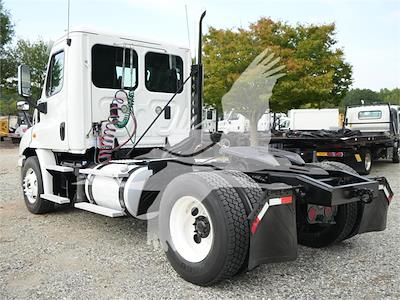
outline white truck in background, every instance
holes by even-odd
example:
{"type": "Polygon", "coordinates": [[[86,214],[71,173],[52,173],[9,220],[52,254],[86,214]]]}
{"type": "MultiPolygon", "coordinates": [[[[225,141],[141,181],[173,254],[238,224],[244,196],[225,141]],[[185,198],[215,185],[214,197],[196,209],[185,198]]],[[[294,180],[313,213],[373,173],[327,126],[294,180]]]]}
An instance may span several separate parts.
{"type": "Polygon", "coordinates": [[[400,123],[399,106],[380,103],[371,105],[351,106],[346,108],[344,123],[340,129],[330,128],[326,125],[333,124],[337,114],[332,110],[331,120],[329,120],[330,114],[326,113],[306,118],[301,118],[302,123],[306,123],[300,126],[291,122],[296,122],[296,118],[291,119],[290,131],[286,131],[276,132],[270,141],[277,147],[300,154],[304,160],[308,162],[325,160],[343,162],[355,169],[361,174],[369,174],[371,170],[373,161],[381,158],[390,160],[394,163],[399,163],[399,151],[400,123]],[[325,122],[322,118],[326,118],[325,122]]]}
{"type": "MultiPolygon", "coordinates": [[[[327,130],[334,129],[338,129],[341,125],[339,115],[339,109],[290,109],[286,117],[286,113],[274,113],[268,112],[264,113],[258,122],[257,131],[261,132],[269,130],[273,128],[278,129],[303,130],[319,130],[323,129],[327,130]]],[[[218,129],[226,134],[234,132],[239,133],[245,133],[249,131],[250,124],[248,119],[241,114],[231,111],[226,114],[225,115],[224,119],[218,122],[218,129]]]]}
{"type": "Polygon", "coordinates": [[[293,109],[289,110],[288,114],[289,124],[289,130],[326,130],[337,129],[340,127],[339,120],[339,109],[333,108],[335,109],[293,109]]]}

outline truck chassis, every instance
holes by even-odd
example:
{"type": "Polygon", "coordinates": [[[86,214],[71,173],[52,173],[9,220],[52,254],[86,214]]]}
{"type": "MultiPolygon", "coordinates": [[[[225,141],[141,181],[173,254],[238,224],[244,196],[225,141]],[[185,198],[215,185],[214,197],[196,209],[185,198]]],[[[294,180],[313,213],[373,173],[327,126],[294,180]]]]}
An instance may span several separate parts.
{"type": "MultiPolygon", "coordinates": [[[[263,263],[292,260],[296,258],[298,243],[311,247],[325,247],[342,241],[360,233],[385,230],[388,207],[393,194],[385,178],[367,178],[359,176],[354,170],[342,164],[327,162],[319,164],[306,164],[300,156],[294,153],[266,147],[220,147],[221,132],[206,134],[202,131],[202,86],[203,74],[200,42],[198,58],[198,64],[192,66],[190,75],[164,105],[157,110],[157,115],[131,147],[122,147],[123,143],[116,138],[118,147],[103,149],[105,160],[99,163],[99,147],[93,146],[79,153],[74,153],[41,146],[40,142],[54,142],[34,132],[36,124],[27,131],[21,142],[20,150],[21,182],[25,203],[29,211],[35,214],[48,213],[56,206],[69,206],[110,217],[131,216],[149,221],[149,230],[155,230],[169,261],[178,274],[188,281],[198,285],[207,286],[231,277],[244,270],[250,270],[263,263]],[[169,106],[184,85],[191,78],[190,116],[192,121],[189,136],[171,147],[167,136],[164,147],[136,147],[160,116],[171,117],[169,106]]],[[[20,67],[19,93],[28,100],[27,71],[20,67]]],[[[53,103],[40,102],[35,108],[42,114],[50,117],[53,103]]],[[[111,119],[119,114],[118,99],[116,95],[109,104],[111,119]]],[[[60,126],[59,136],[63,141],[70,134],[68,124],[62,122],[60,126]]],[[[91,131],[86,136],[98,137],[101,124],[91,121],[91,131]]],[[[67,40],[68,47],[75,44],[75,37],[67,40]]],[[[200,38],[201,42],[201,23],[206,13],[202,14],[200,21],[200,38]]],[[[45,124],[46,118],[42,116],[39,126],[45,124]]],[[[130,49],[131,63],[134,51],[130,49]]],[[[50,130],[48,125],[43,130],[50,130]]],[[[115,143],[114,139],[107,142],[115,143]]],[[[127,93],[122,90],[116,92],[127,93]]]]}

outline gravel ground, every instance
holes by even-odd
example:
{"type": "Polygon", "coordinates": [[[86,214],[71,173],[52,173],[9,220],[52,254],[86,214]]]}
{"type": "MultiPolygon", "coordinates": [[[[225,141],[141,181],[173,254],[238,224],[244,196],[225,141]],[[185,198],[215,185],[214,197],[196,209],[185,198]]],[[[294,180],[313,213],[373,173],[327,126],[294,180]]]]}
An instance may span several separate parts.
{"type": "MultiPolygon", "coordinates": [[[[400,298],[400,232],[397,226],[400,215],[399,196],[395,197],[389,211],[388,228],[384,232],[364,234],[338,245],[325,249],[311,249],[300,246],[298,259],[293,262],[263,265],[254,270],[213,287],[203,288],[187,283],[176,274],[161,251],[146,243],[146,223],[130,218],[113,219],[77,210],[60,211],[45,215],[31,215],[25,208],[19,184],[19,170],[16,166],[17,158],[17,148],[2,141],[0,150],[0,299],[27,298],[45,298],[88,299],[119,298],[272,298],[317,299],[328,298],[361,299],[400,298]]],[[[383,175],[388,178],[396,194],[400,195],[400,165],[381,162],[375,165],[373,175],[383,175]]]]}

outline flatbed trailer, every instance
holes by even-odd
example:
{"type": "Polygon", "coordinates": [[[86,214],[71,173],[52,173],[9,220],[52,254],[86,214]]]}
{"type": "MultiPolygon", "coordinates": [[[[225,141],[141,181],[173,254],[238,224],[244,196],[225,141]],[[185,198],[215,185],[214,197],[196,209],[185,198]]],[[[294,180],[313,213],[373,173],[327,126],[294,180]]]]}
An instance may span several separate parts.
{"type": "Polygon", "coordinates": [[[307,162],[315,162],[327,160],[342,162],[350,166],[361,174],[369,174],[372,166],[372,161],[381,158],[386,158],[391,159],[395,162],[398,162],[398,155],[392,155],[398,147],[398,136],[382,133],[369,133],[342,131],[330,131],[322,130],[320,131],[283,131],[273,133],[270,142],[273,147],[297,153],[307,162]]]}

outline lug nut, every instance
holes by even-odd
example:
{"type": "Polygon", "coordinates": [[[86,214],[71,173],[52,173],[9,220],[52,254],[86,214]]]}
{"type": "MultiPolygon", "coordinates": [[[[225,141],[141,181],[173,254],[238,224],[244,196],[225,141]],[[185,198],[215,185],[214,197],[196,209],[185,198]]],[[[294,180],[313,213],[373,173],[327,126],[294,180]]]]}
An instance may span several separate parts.
{"type": "Polygon", "coordinates": [[[196,216],[199,212],[199,211],[197,207],[193,208],[192,208],[191,212],[192,216],[196,216]]]}

